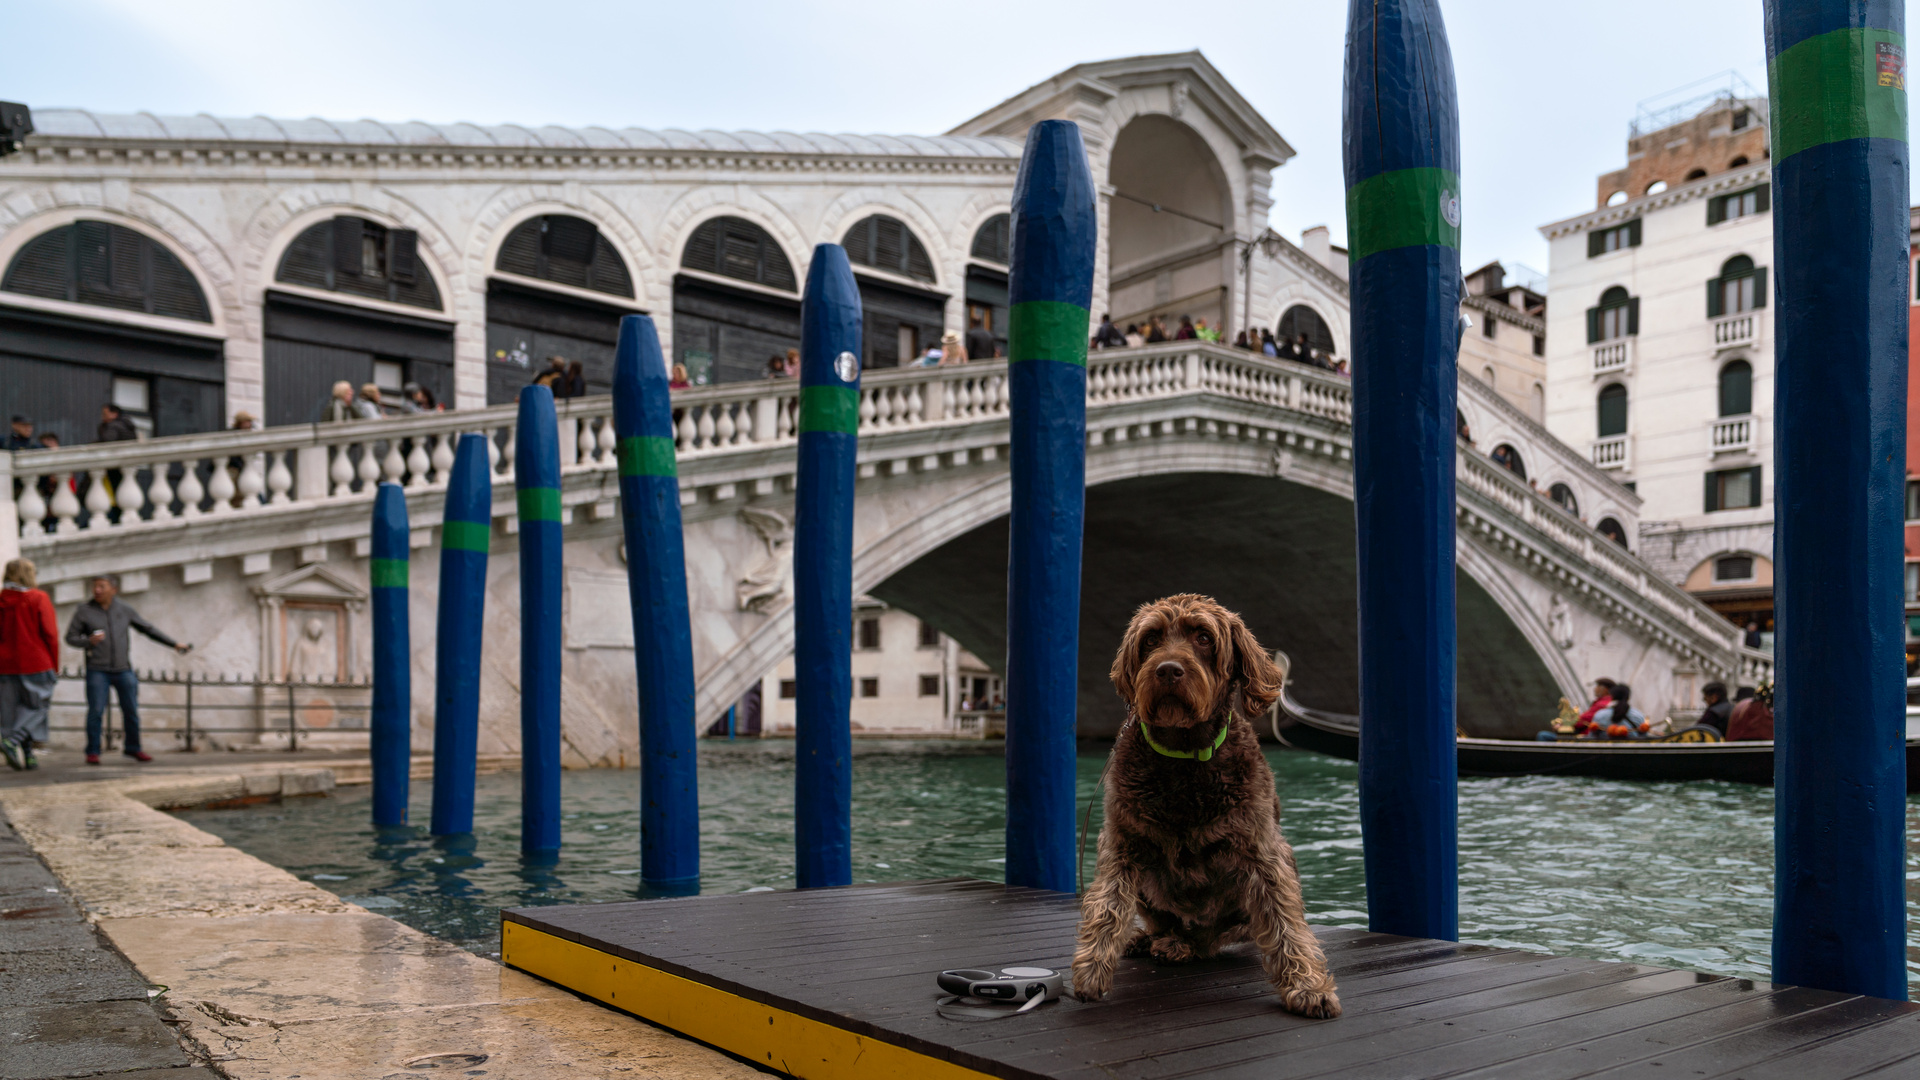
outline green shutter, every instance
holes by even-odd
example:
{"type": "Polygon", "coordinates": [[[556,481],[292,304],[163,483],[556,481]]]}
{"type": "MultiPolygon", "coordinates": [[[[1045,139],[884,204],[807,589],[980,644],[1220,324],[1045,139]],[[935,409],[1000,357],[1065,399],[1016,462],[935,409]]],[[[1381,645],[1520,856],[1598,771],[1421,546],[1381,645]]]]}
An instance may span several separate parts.
{"type": "Polygon", "coordinates": [[[1723,314],[1722,307],[1722,300],[1721,279],[1715,278],[1707,281],[1707,314],[1709,318],[1718,318],[1723,314]]]}
{"type": "Polygon", "coordinates": [[[1603,248],[1605,232],[1601,230],[1589,231],[1588,237],[1587,254],[1588,258],[1596,257],[1605,252],[1603,248]]]}
{"type": "Polygon", "coordinates": [[[1709,226],[1720,223],[1726,219],[1727,196],[1718,196],[1709,200],[1708,205],[1707,222],[1709,226]]]}
{"type": "Polygon", "coordinates": [[[1762,466],[1756,465],[1747,470],[1751,475],[1750,488],[1752,501],[1748,506],[1757,507],[1762,506],[1762,466]]]}
{"type": "Polygon", "coordinates": [[[1718,473],[1708,471],[1705,475],[1704,502],[1704,512],[1713,512],[1718,510],[1718,487],[1717,483],[1718,473]]]}
{"type": "Polygon", "coordinates": [[[1587,309],[1586,314],[1587,320],[1587,344],[1594,344],[1600,340],[1601,320],[1601,308],[1595,307],[1587,309]]]}
{"type": "Polygon", "coordinates": [[[1627,246],[1637,247],[1641,245],[1642,239],[1642,219],[1636,217],[1627,224],[1627,246]]]}
{"type": "Polygon", "coordinates": [[[1770,208],[1770,185],[1761,185],[1756,190],[1756,212],[1767,212],[1770,208]]]}
{"type": "Polygon", "coordinates": [[[1638,297],[1631,297],[1628,302],[1627,309],[1627,335],[1637,335],[1639,328],[1639,313],[1640,301],[1638,297]]]}
{"type": "Polygon", "coordinates": [[[1755,309],[1767,307],[1767,270],[1764,266],[1755,270],[1753,274],[1754,282],[1754,298],[1753,305],[1755,309]]]}

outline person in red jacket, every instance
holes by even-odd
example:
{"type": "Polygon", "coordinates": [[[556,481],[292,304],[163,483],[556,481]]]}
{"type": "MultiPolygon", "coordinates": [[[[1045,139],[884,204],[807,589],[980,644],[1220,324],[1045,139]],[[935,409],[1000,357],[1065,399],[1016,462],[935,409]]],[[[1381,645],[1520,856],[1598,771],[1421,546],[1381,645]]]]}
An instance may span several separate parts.
{"type": "Polygon", "coordinates": [[[1596,724],[1595,718],[1600,711],[1611,706],[1613,702],[1613,691],[1617,683],[1609,678],[1601,677],[1594,680],[1594,699],[1587,709],[1579,715],[1573,726],[1575,736],[1580,737],[1601,737],[1605,735],[1604,726],[1596,724]]]}
{"type": "Polygon", "coordinates": [[[48,741],[48,710],[58,677],[59,634],[53,604],[46,593],[37,589],[37,569],[29,559],[19,558],[6,563],[0,586],[0,753],[15,770],[38,768],[33,745],[48,741]]]}
{"type": "Polygon", "coordinates": [[[1728,741],[1746,741],[1771,740],[1774,736],[1774,720],[1772,708],[1774,689],[1772,681],[1768,680],[1760,684],[1753,698],[1740,702],[1734,706],[1729,722],[1726,737],[1728,741]]]}

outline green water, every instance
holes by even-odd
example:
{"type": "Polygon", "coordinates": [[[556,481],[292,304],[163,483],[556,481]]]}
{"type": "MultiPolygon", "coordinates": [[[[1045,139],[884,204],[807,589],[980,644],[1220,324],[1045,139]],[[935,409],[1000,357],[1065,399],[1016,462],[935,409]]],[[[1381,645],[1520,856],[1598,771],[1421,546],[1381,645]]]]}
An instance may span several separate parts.
{"type": "MultiPolygon", "coordinates": [[[[1760,978],[1768,975],[1772,902],[1772,791],[1731,783],[1651,784],[1559,777],[1528,777],[1460,782],[1460,903],[1462,940],[1611,960],[1626,960],[1760,978]]],[[[183,812],[180,817],[263,859],[358,903],[485,955],[497,951],[499,907],[631,899],[638,890],[637,772],[597,770],[564,774],[564,850],[557,866],[528,866],[518,857],[518,774],[480,778],[476,832],[468,847],[441,846],[418,827],[380,836],[369,826],[369,789],[342,788],[331,797],[237,810],[183,812]]],[[[997,880],[1003,876],[1004,762],[995,744],[856,743],[854,779],[854,880],[869,882],[961,875],[997,880]]],[[[700,748],[704,893],[792,887],[792,742],[704,741],[700,748]]],[[[1296,850],[1311,922],[1364,928],[1365,895],[1354,764],[1299,751],[1269,750],[1284,808],[1282,827],[1296,850]]],[[[1910,895],[1920,883],[1920,803],[1909,801],[1910,895]]],[[[1104,753],[1078,759],[1081,805],[1096,794],[1104,753]]],[[[412,820],[427,821],[430,784],[413,784],[412,820]]],[[[1920,949],[1909,948],[1909,975],[1920,994],[1920,949]]],[[[1910,913],[1910,940],[1920,941],[1920,922],[1910,913]]]]}

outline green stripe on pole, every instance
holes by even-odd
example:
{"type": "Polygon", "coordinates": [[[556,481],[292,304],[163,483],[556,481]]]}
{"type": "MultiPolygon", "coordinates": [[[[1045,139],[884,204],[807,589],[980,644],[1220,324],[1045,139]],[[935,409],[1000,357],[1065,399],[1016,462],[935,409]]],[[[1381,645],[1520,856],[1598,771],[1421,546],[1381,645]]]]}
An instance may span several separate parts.
{"type": "Polygon", "coordinates": [[[1904,86],[1904,34],[1879,29],[1848,28],[1809,38],[1777,55],[1769,67],[1773,157],[1777,161],[1814,146],[1862,138],[1908,140],[1907,97],[1904,86]]]}
{"type": "Polygon", "coordinates": [[[799,432],[834,432],[856,434],[858,425],[859,390],[851,387],[805,386],[800,390],[799,432]]]}
{"type": "Polygon", "coordinates": [[[518,512],[522,521],[550,521],[557,522],[561,520],[560,491],[556,488],[531,487],[518,490],[518,512]]]}
{"type": "Polygon", "coordinates": [[[462,550],[485,553],[490,550],[491,522],[473,522],[454,520],[443,521],[441,542],[444,549],[462,550]]]}
{"type": "Polygon", "coordinates": [[[408,584],[408,561],[404,559],[391,559],[375,558],[370,561],[370,570],[371,586],[375,588],[405,588],[408,584]]]}
{"type": "Polygon", "coordinates": [[[1459,213],[1460,182],[1457,173],[1437,168],[1415,168],[1381,173],[1352,186],[1347,193],[1347,215],[1350,258],[1353,262],[1380,251],[1416,246],[1440,246],[1458,249],[1460,242],[1459,213]]]}
{"type": "Polygon", "coordinates": [[[619,440],[617,447],[619,476],[633,476],[677,477],[677,470],[674,440],[663,436],[630,436],[619,440]]]}
{"type": "Polygon", "coordinates": [[[1009,310],[1009,355],[1011,361],[1042,359],[1085,366],[1087,359],[1090,331],[1090,316],[1088,310],[1071,303],[1056,301],[1027,301],[1013,304],[1009,310]]]}

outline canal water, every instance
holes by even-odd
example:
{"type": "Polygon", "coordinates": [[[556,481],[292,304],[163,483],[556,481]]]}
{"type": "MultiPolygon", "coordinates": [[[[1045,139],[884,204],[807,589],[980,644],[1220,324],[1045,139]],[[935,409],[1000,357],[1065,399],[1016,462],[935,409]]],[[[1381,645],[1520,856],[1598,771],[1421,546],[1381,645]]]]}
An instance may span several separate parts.
{"type": "MultiPolygon", "coordinates": [[[[1651,784],[1559,777],[1462,780],[1460,788],[1460,903],[1462,940],[1568,955],[1645,963],[1765,979],[1768,974],[1772,904],[1772,791],[1732,783],[1651,784]]],[[[637,772],[593,769],[563,776],[564,850],[556,866],[527,865],[518,855],[519,776],[511,773],[480,777],[475,836],[463,843],[436,842],[420,827],[375,834],[366,787],[339,788],[333,796],[236,810],[182,812],[179,816],[254,855],[369,908],[487,956],[497,952],[500,907],[632,899],[638,892],[637,772]]],[[[998,744],[873,742],[854,745],[854,880],[876,882],[961,875],[1003,879],[1004,761],[998,744]]],[[[703,893],[792,888],[792,741],[708,741],[700,745],[703,893]]],[[[1296,850],[1310,922],[1364,929],[1365,893],[1354,764],[1302,751],[1269,750],[1283,805],[1283,829],[1296,850]]],[[[1079,757],[1079,802],[1093,801],[1086,873],[1091,876],[1103,752],[1079,757]]],[[[1920,800],[1909,800],[1909,895],[1920,901],[1920,800]]],[[[430,784],[414,782],[411,820],[427,821],[430,784]]],[[[1920,950],[1909,949],[1910,981],[1920,996],[1920,950]]],[[[1910,902],[1909,940],[1920,941],[1920,902],[1910,902]]]]}

